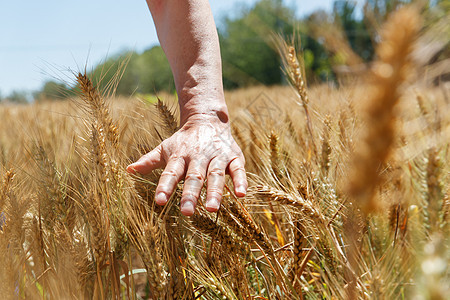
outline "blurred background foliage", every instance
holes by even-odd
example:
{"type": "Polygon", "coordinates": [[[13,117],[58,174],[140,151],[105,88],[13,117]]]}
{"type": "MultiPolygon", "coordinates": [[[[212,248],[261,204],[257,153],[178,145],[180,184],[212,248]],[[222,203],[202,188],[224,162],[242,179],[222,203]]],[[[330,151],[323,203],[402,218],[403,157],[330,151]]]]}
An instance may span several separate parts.
{"type": "MultiPolygon", "coordinates": [[[[411,0],[366,0],[362,8],[358,6],[356,1],[334,1],[332,12],[318,11],[300,18],[295,15],[295,8],[287,6],[282,0],[260,0],[250,7],[243,7],[240,12],[225,16],[218,29],[223,63],[223,79],[225,89],[232,89],[261,84],[270,86],[274,85],[285,84],[279,56],[274,41],[274,35],[278,34],[289,40],[293,35],[300,36],[299,46],[303,53],[305,68],[309,84],[330,81],[341,84],[341,74],[360,66],[372,59],[374,55],[374,43],[378,42],[377,29],[390,11],[411,0]]],[[[141,53],[131,51],[120,53],[95,66],[92,72],[100,88],[107,88],[107,84],[118,72],[122,75],[115,94],[127,96],[138,94],[146,95],[161,91],[173,92],[175,88],[169,64],[160,46],[154,46],[141,53]]],[[[50,80],[44,84],[41,90],[33,94],[34,100],[55,99],[62,99],[72,94],[69,85],[50,80]]],[[[438,0],[436,1],[424,1],[426,9],[432,13],[431,19],[448,12],[448,1],[438,0]]],[[[25,97],[18,91],[2,100],[26,102],[25,97]]]]}

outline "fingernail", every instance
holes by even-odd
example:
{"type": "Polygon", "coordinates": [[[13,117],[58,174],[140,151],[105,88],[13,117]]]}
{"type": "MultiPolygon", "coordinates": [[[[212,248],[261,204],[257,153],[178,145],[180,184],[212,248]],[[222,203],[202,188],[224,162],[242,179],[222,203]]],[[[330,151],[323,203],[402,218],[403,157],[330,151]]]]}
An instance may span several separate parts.
{"type": "Polygon", "coordinates": [[[219,201],[215,198],[212,198],[208,200],[206,204],[206,209],[210,212],[214,212],[218,210],[220,206],[220,205],[219,201]]]}
{"type": "Polygon", "coordinates": [[[167,195],[165,193],[162,192],[158,193],[155,197],[155,202],[159,205],[163,205],[167,203],[168,199],[167,200],[167,195]]]}
{"type": "Polygon", "coordinates": [[[190,201],[186,201],[182,203],[180,208],[183,215],[188,216],[189,216],[193,215],[194,211],[194,204],[190,201]]]}
{"type": "Polygon", "coordinates": [[[245,196],[246,192],[246,190],[244,186],[237,186],[236,189],[236,193],[241,195],[245,196]]]}

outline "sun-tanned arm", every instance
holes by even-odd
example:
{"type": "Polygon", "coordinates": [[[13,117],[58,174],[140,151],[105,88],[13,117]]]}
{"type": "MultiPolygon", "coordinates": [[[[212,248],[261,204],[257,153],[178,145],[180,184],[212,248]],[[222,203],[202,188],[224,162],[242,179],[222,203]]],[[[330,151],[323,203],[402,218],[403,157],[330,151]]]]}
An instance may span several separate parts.
{"type": "Polygon", "coordinates": [[[128,171],[146,174],[155,169],[165,167],[155,192],[156,203],[162,206],[166,203],[180,180],[185,180],[180,206],[183,215],[192,215],[205,179],[207,180],[206,210],[213,212],[219,209],[225,181],[225,172],[229,173],[233,181],[235,194],[240,197],[245,196],[247,185],[243,154],[231,135],[228,112],[224,97],[222,82],[222,69],[218,36],[208,0],[147,0],[156,28],[161,45],[169,61],[173,74],[180,105],[180,129],[171,137],[162,142],[159,146],[128,167],[128,171]]]}

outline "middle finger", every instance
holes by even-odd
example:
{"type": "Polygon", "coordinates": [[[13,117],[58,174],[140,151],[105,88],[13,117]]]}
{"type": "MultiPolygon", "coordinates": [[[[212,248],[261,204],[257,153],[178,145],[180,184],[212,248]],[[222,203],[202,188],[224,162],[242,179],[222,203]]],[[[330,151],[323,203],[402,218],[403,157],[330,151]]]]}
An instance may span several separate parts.
{"type": "Polygon", "coordinates": [[[180,206],[181,211],[183,215],[189,216],[194,213],[195,206],[204,182],[206,173],[206,162],[197,160],[192,160],[189,164],[186,174],[180,206]]]}

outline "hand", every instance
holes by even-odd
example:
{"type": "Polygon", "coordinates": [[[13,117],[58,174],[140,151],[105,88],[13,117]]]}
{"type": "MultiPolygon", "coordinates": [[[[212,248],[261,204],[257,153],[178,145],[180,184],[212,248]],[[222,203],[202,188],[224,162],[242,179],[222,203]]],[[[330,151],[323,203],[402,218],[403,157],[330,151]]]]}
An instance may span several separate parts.
{"type": "Polygon", "coordinates": [[[231,135],[229,122],[223,122],[216,115],[198,114],[190,117],[174,135],[164,141],[152,151],[144,155],[136,162],[128,166],[127,170],[132,173],[137,172],[145,175],[155,169],[165,167],[155,192],[155,200],[158,205],[165,205],[174,191],[178,182],[184,178],[185,180],[180,206],[182,214],[188,216],[192,215],[205,180],[207,178],[207,188],[206,209],[212,213],[219,209],[225,182],[225,172],[229,173],[233,181],[235,194],[239,197],[245,196],[248,185],[244,166],[245,160],[241,150],[231,135]]]}

